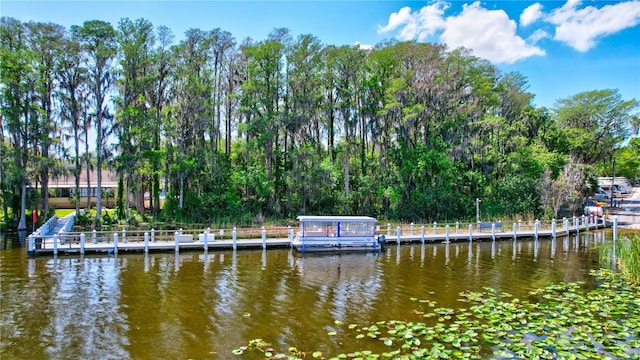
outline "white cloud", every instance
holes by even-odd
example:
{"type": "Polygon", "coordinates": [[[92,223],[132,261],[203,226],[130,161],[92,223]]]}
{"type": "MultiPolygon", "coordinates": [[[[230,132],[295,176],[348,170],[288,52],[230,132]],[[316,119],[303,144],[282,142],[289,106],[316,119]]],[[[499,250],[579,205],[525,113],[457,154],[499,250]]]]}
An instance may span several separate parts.
{"type": "Polygon", "coordinates": [[[513,63],[519,60],[534,56],[545,54],[544,50],[526,43],[516,32],[517,24],[502,10],[488,10],[482,7],[479,1],[463,5],[463,10],[459,15],[445,17],[444,12],[450,5],[443,1],[439,1],[424,7],[419,11],[413,12],[406,6],[396,13],[391,14],[387,25],[378,27],[378,34],[394,30],[398,31],[397,37],[402,40],[416,40],[423,41],[429,37],[439,35],[439,39],[450,48],[464,47],[472,50],[475,55],[496,63],[513,63]]]}
{"type": "Polygon", "coordinates": [[[550,38],[551,36],[549,33],[541,29],[537,29],[532,35],[527,38],[529,39],[527,39],[530,43],[535,44],[541,40],[546,38],[550,38]]]}
{"type": "Polygon", "coordinates": [[[581,0],[568,0],[566,4],[560,8],[553,11],[546,19],[546,21],[556,26],[554,39],[558,41],[566,43],[575,49],[582,52],[587,51],[595,46],[599,38],[618,32],[624,29],[636,26],[640,23],[640,1],[629,1],[610,5],[606,5],[599,9],[593,6],[588,6],[580,9],[581,0]]]}
{"type": "Polygon", "coordinates": [[[543,6],[540,3],[536,3],[531,5],[524,10],[520,16],[520,24],[523,26],[527,26],[534,23],[543,16],[542,9],[543,6]]]}
{"type": "Polygon", "coordinates": [[[390,14],[389,22],[385,27],[378,26],[378,33],[382,33],[394,30],[399,27],[402,27],[397,37],[402,40],[411,40],[416,39],[422,41],[428,37],[433,35],[438,31],[443,29],[445,24],[444,15],[444,11],[450,6],[446,3],[438,0],[434,3],[423,7],[420,11],[412,13],[410,7],[403,7],[399,12],[390,14]]]}
{"type": "Polygon", "coordinates": [[[528,57],[545,54],[544,50],[528,44],[516,34],[516,23],[508,17],[504,10],[488,10],[480,6],[480,2],[476,1],[472,5],[465,4],[461,14],[447,18],[446,27],[440,38],[451,48],[463,47],[471,49],[475,55],[487,59],[495,63],[505,63],[510,64],[528,57]]]}

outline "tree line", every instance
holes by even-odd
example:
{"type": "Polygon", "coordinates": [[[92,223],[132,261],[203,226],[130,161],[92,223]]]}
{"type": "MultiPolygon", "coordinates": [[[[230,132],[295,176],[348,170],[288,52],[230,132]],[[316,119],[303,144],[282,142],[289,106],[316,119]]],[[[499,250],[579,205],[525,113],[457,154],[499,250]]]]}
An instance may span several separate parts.
{"type": "MultiPolygon", "coordinates": [[[[156,220],[206,222],[218,219],[281,219],[303,214],[359,214],[414,221],[441,221],[474,216],[476,199],[482,199],[483,214],[489,217],[516,215],[557,216],[560,211],[576,212],[591,189],[598,172],[608,172],[614,156],[618,156],[617,172],[638,177],[638,140],[628,138],[638,129],[637,99],[626,100],[614,89],[587,91],[558,101],[555,109],[535,107],[524,74],[502,71],[464,49],[449,49],[439,44],[387,41],[370,48],[325,45],[308,33],[294,38],[288,29],[276,28],[261,42],[248,38],[238,42],[231,33],[217,28],[211,30],[189,29],[178,42],[168,27],[156,26],[144,19],[122,19],[115,25],[95,19],[68,29],[53,23],[24,22],[3,16],[0,29],[0,142],[1,146],[0,191],[6,221],[25,229],[25,210],[34,204],[48,211],[48,183],[69,168],[79,194],[79,173],[93,169],[114,168],[118,174],[117,217],[127,219],[131,210],[148,211],[156,220]],[[144,209],[144,193],[150,194],[150,208],[144,209]],[[164,207],[160,208],[161,191],[167,192],[164,207]],[[39,185],[39,194],[27,191],[39,185]]],[[[100,226],[102,201],[97,197],[95,226],[100,226]]],[[[101,193],[102,181],[98,170],[97,193],[101,193]]],[[[76,211],[86,205],[76,201],[76,211]]]]}

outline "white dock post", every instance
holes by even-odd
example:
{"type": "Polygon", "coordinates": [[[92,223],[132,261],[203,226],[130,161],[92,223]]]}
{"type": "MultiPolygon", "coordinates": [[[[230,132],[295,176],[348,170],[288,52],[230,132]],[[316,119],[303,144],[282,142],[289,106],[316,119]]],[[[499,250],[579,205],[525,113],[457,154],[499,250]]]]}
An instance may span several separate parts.
{"type": "Polygon", "coordinates": [[[448,243],[449,243],[449,236],[450,230],[450,226],[447,224],[445,228],[445,242],[448,243]]]}
{"type": "Polygon", "coordinates": [[[209,228],[205,230],[203,236],[203,250],[205,254],[208,252],[208,244],[209,228]]]}
{"type": "Polygon", "coordinates": [[[556,219],[552,219],[551,227],[552,233],[552,238],[555,239],[556,237],[556,219]]]}
{"type": "Polygon", "coordinates": [[[518,220],[518,231],[521,231],[522,229],[522,220],[520,220],[522,219],[518,220]]]}
{"type": "Polygon", "coordinates": [[[496,227],[495,223],[492,223],[491,226],[491,233],[492,241],[495,241],[496,237],[495,236],[495,231],[496,227]]]}
{"type": "Polygon", "coordinates": [[[456,234],[458,234],[459,230],[459,223],[460,222],[456,221],[456,234]]]}
{"type": "Polygon", "coordinates": [[[92,233],[92,240],[93,244],[97,244],[97,237],[96,230],[93,230],[92,233]]]}
{"type": "Polygon", "coordinates": [[[83,233],[81,233],[80,236],[80,254],[83,255],[85,254],[85,247],[86,235],[83,233]]]}
{"type": "Polygon", "coordinates": [[[177,230],[174,234],[174,249],[175,253],[179,253],[179,236],[180,234],[177,230]]]}
{"type": "Polygon", "coordinates": [[[589,228],[589,227],[586,221],[586,216],[584,215],[582,215],[582,225],[587,228],[586,229],[588,232],[589,228]]]}
{"type": "Polygon", "coordinates": [[[433,224],[433,233],[436,234],[437,234],[437,224],[435,221],[433,224]]]}
{"type": "Polygon", "coordinates": [[[154,243],[155,243],[155,231],[152,227],[151,232],[151,242],[154,243]]]}
{"type": "Polygon", "coordinates": [[[515,221],[512,226],[513,228],[513,240],[516,241],[517,237],[517,225],[515,221]]]}
{"type": "MultiPolygon", "coordinates": [[[[237,230],[235,226],[232,231],[233,249],[234,250],[238,249],[237,248],[237,230]]],[[[290,225],[289,227],[289,233],[291,230],[290,225]]]]}
{"type": "Polygon", "coordinates": [[[387,223],[387,236],[391,236],[391,224],[389,223],[387,223]]]}
{"type": "Polygon", "coordinates": [[[263,225],[261,234],[262,236],[262,248],[265,249],[266,249],[266,240],[267,232],[265,226],[264,227],[263,225]]]}
{"type": "Polygon", "coordinates": [[[144,252],[146,255],[149,251],[149,234],[150,233],[146,232],[144,234],[144,252]]]}
{"type": "Polygon", "coordinates": [[[397,240],[397,244],[400,244],[400,240],[401,230],[400,226],[397,226],[396,233],[397,240]]]}
{"type": "Polygon", "coordinates": [[[540,222],[537,218],[534,223],[534,237],[536,241],[538,239],[538,235],[540,222]]]}
{"type": "Polygon", "coordinates": [[[30,256],[34,256],[35,254],[35,240],[33,235],[29,235],[28,240],[28,255],[30,256]]]}
{"type": "Polygon", "coordinates": [[[53,237],[53,253],[54,255],[58,255],[58,234],[54,234],[53,237]]]}
{"type": "Polygon", "coordinates": [[[117,232],[114,232],[113,235],[113,242],[114,246],[113,253],[116,254],[118,253],[118,236],[117,232]]]}
{"type": "Polygon", "coordinates": [[[414,224],[415,223],[411,222],[410,227],[410,234],[413,235],[414,235],[414,224]]]}
{"type": "Polygon", "coordinates": [[[604,214],[602,216],[602,224],[603,228],[606,228],[606,218],[604,214]]]}
{"type": "Polygon", "coordinates": [[[618,238],[618,217],[616,216],[617,217],[613,217],[613,238],[615,242],[618,238]]]}
{"type": "Polygon", "coordinates": [[[470,224],[468,225],[469,235],[469,241],[472,242],[473,238],[472,234],[473,226],[474,225],[470,224]]]}
{"type": "Polygon", "coordinates": [[[563,224],[565,235],[568,235],[569,233],[569,223],[567,218],[565,217],[563,217],[563,224]]]}
{"type": "Polygon", "coordinates": [[[424,244],[425,240],[425,227],[423,224],[421,227],[421,243],[424,244]]]}
{"type": "Polygon", "coordinates": [[[128,242],[126,240],[126,231],[124,228],[122,231],[122,242],[124,243],[128,242]]]}
{"type": "Polygon", "coordinates": [[[574,216],[573,219],[574,219],[574,223],[576,234],[577,236],[579,233],[579,222],[577,218],[577,217],[574,216]]]}

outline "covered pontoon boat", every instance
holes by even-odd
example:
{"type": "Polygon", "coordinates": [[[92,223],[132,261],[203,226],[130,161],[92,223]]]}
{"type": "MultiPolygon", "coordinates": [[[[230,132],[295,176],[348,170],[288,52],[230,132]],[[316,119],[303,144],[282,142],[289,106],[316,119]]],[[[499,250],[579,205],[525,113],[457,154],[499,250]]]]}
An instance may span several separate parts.
{"type": "Polygon", "coordinates": [[[304,252],[333,251],[373,251],[380,250],[383,240],[376,237],[376,219],[371,217],[361,216],[299,216],[298,219],[300,224],[299,229],[294,238],[292,245],[297,251],[304,252]]]}

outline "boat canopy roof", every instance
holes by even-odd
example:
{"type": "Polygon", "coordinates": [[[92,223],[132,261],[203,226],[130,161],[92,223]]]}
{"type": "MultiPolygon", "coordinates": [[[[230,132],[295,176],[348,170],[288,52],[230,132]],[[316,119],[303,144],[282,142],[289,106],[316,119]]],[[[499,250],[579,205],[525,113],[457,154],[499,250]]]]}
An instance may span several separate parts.
{"type": "Polygon", "coordinates": [[[363,222],[377,222],[376,218],[364,216],[308,216],[304,216],[298,216],[297,219],[301,222],[327,221],[334,222],[342,221],[363,222]]]}

